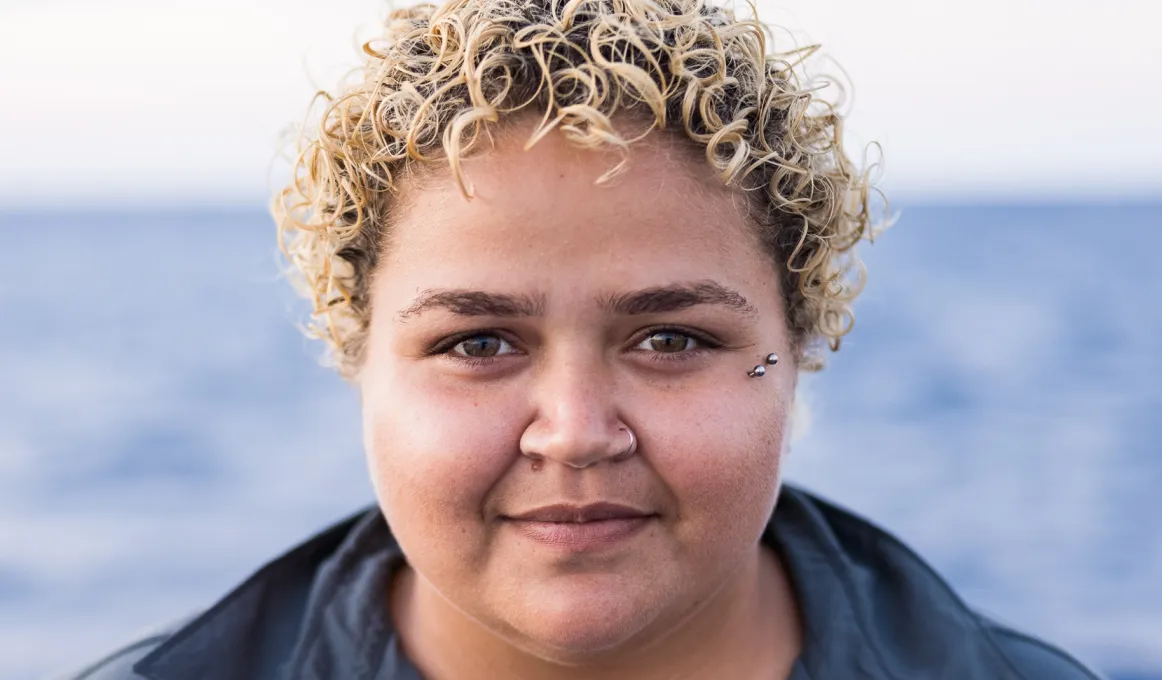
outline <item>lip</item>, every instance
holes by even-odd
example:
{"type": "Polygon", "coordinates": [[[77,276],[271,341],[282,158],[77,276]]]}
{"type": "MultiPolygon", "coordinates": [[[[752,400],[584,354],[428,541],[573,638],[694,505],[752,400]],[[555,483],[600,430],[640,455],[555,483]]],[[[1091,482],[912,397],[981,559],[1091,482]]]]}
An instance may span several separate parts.
{"type": "Polygon", "coordinates": [[[557,523],[583,523],[607,520],[631,519],[648,517],[652,514],[627,505],[605,502],[582,505],[558,504],[543,506],[516,514],[506,516],[506,519],[522,521],[557,523]]]}
{"type": "Polygon", "coordinates": [[[644,512],[633,507],[611,503],[597,503],[581,506],[564,504],[544,506],[512,516],[504,516],[503,521],[523,537],[545,546],[569,552],[582,552],[609,549],[634,537],[656,518],[655,514],[644,512]]]}

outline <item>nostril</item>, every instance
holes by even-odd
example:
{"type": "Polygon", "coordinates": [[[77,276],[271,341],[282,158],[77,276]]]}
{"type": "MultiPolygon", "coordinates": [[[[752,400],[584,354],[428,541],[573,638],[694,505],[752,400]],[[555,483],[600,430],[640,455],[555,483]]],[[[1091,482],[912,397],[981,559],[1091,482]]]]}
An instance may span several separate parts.
{"type": "Polygon", "coordinates": [[[527,428],[520,438],[519,449],[522,456],[529,459],[531,470],[536,471],[545,468],[545,461],[550,460],[575,469],[585,469],[603,462],[620,462],[634,455],[638,449],[636,434],[624,425],[614,430],[592,426],[591,422],[585,427],[569,421],[552,428],[549,423],[542,424],[538,432],[535,423],[527,428]]]}

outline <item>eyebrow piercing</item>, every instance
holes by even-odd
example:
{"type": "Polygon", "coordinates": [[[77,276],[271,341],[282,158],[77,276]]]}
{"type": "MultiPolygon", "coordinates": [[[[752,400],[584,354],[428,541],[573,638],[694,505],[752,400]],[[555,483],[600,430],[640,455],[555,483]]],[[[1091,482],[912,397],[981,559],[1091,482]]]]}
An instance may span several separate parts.
{"type": "MultiPolygon", "coordinates": [[[[754,378],[765,376],[766,371],[765,367],[761,365],[756,365],[753,369],[747,372],[747,376],[754,378]]],[[[775,365],[778,361],[778,357],[775,353],[771,353],[766,356],[765,361],[767,365],[775,365]]]]}

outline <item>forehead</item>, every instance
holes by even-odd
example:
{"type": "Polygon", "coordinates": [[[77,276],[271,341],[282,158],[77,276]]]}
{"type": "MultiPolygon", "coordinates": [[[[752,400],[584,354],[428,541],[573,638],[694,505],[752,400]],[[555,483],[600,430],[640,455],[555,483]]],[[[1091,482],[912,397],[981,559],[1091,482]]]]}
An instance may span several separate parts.
{"type": "Polygon", "coordinates": [[[579,148],[557,133],[546,135],[530,151],[522,148],[531,128],[518,128],[497,134],[494,146],[464,161],[463,170],[475,196],[466,200],[450,172],[433,172],[406,186],[379,275],[421,289],[435,285],[497,288],[508,284],[535,285],[550,288],[610,288],[663,285],[673,280],[726,279],[755,275],[757,268],[770,278],[770,267],[745,216],[743,199],[719,180],[692,144],[658,134],[631,146],[625,171],[604,185],[595,182],[621,159],[616,154],[579,148]]]}

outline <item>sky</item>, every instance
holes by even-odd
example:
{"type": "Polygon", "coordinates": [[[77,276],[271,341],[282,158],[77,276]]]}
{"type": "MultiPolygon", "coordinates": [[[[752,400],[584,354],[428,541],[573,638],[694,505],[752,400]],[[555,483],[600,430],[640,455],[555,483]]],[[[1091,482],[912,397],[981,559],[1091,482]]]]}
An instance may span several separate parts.
{"type": "MultiPolygon", "coordinates": [[[[359,46],[386,11],[386,3],[370,0],[204,0],[183,4],[122,0],[3,0],[0,11],[0,206],[43,206],[144,203],[248,203],[264,200],[281,167],[276,159],[282,136],[301,121],[312,92],[333,86],[338,76],[355,63],[359,46]]],[[[1096,200],[1162,195],[1162,136],[1154,128],[1162,117],[1162,43],[1154,34],[1162,19],[1162,5],[1141,0],[980,0],[968,4],[925,0],[758,0],[759,17],[777,27],[775,48],[822,42],[826,55],[845,70],[854,92],[846,139],[857,155],[873,141],[885,148],[884,188],[908,195],[979,200],[1042,197],[1096,200]]]]}

